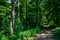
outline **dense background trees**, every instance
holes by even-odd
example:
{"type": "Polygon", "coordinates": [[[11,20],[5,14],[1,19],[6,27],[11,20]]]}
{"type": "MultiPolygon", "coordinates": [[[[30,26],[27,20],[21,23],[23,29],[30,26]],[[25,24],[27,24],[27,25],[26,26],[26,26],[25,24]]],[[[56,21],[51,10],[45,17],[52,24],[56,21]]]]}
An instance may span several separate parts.
{"type": "Polygon", "coordinates": [[[19,34],[19,32],[21,32],[22,30],[22,32],[27,30],[31,30],[32,29],[37,30],[41,31],[39,30],[43,28],[41,27],[45,27],[46,29],[46,27],[51,28],[59,27],[60,25],[60,0],[0,0],[0,31],[1,35],[10,35],[10,33],[19,34]],[[33,29],[37,27],[38,27],[39,27],[39,29],[33,29]]]}

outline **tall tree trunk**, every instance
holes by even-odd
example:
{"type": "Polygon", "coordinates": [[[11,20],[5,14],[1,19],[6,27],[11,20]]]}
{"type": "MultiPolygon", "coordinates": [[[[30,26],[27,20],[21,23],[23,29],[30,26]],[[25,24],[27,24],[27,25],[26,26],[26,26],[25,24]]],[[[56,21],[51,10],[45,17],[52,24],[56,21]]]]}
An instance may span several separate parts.
{"type": "Polygon", "coordinates": [[[18,0],[18,24],[19,28],[18,31],[20,31],[20,27],[21,29],[20,24],[20,0],[18,0]]]}
{"type": "Polygon", "coordinates": [[[20,24],[20,0],[18,0],[18,21],[20,24]]]}
{"type": "Polygon", "coordinates": [[[15,15],[14,11],[15,7],[14,6],[14,0],[11,0],[12,9],[11,10],[11,18],[10,29],[11,34],[15,33],[14,32],[13,29],[14,31],[14,22],[15,18],[14,13],[15,15]]]}

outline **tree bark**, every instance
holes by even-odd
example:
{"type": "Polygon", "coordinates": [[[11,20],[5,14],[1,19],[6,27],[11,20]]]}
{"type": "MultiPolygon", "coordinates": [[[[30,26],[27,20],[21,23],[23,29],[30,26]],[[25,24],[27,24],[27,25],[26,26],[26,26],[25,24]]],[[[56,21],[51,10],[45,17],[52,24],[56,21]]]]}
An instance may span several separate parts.
{"type": "Polygon", "coordinates": [[[11,7],[12,5],[11,14],[11,18],[10,27],[10,31],[12,35],[14,32],[14,24],[15,16],[13,15],[15,15],[14,11],[15,9],[14,4],[14,0],[11,0],[11,7]]]}
{"type": "Polygon", "coordinates": [[[19,28],[18,31],[20,31],[20,27],[21,29],[20,24],[20,0],[18,0],[18,24],[19,28]]]}
{"type": "Polygon", "coordinates": [[[18,0],[18,21],[20,24],[20,0],[18,0]]]}

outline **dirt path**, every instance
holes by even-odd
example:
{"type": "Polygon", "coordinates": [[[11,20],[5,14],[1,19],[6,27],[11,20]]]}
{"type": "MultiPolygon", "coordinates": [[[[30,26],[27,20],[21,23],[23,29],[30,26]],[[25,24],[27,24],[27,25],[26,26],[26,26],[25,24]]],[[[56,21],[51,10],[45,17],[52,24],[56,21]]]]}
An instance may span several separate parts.
{"type": "Polygon", "coordinates": [[[53,34],[53,30],[42,30],[40,33],[35,35],[36,36],[38,40],[54,40],[53,34]]]}
{"type": "Polygon", "coordinates": [[[35,34],[33,37],[29,37],[25,40],[54,40],[53,33],[53,31],[51,30],[43,30],[38,34],[35,34]]]}

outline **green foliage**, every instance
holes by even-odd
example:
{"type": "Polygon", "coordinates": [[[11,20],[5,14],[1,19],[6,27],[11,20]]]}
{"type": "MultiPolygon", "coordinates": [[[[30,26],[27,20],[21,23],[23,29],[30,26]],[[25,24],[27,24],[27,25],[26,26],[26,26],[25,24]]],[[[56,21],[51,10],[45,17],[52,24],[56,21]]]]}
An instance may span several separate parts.
{"type": "Polygon", "coordinates": [[[25,38],[30,37],[35,35],[35,34],[40,32],[42,30],[38,27],[30,30],[23,31],[19,31],[21,32],[19,33],[8,35],[4,35],[1,31],[0,36],[0,40],[23,40],[24,37],[27,37],[25,38]]]}
{"type": "Polygon", "coordinates": [[[54,31],[54,36],[55,40],[60,40],[60,27],[57,27],[54,31]]]}
{"type": "Polygon", "coordinates": [[[9,36],[9,40],[17,40],[17,36],[13,34],[9,36]]]}
{"type": "MultiPolygon", "coordinates": [[[[18,12],[18,5],[17,5],[17,0],[14,0],[15,1],[15,24],[14,24],[14,33],[15,33],[15,35],[11,35],[11,36],[9,36],[10,33],[10,20],[11,20],[11,3],[10,3],[11,0],[0,0],[0,38],[1,40],[21,40],[23,37],[29,37],[39,32],[41,28],[41,26],[47,25],[48,27],[52,27],[52,26],[60,26],[60,0],[38,0],[38,2],[37,2],[37,0],[27,0],[27,9],[26,9],[26,0],[20,0],[20,20],[18,20],[18,16],[17,16],[18,15],[17,12],[18,12]],[[37,23],[40,24],[38,25],[39,26],[39,28],[36,28],[37,27],[37,23]],[[38,9],[37,9],[37,6],[38,6],[38,9]],[[34,29],[35,27],[36,29],[34,29]],[[17,37],[19,37],[18,39],[17,37]],[[5,36],[8,35],[8,36],[5,36]],[[37,4],[38,3],[38,5],[37,4]],[[20,23],[19,22],[20,21],[20,23]],[[21,32],[19,33],[19,32],[21,32]],[[19,24],[18,24],[19,23],[19,24]],[[18,36],[17,35],[18,35],[18,36]],[[8,37],[9,36],[9,37],[8,37]],[[5,39],[6,38],[6,39],[5,39]]],[[[56,29],[54,33],[55,38],[57,38],[57,40],[60,38],[59,34],[60,35],[60,29],[56,29]]]]}
{"type": "Polygon", "coordinates": [[[1,40],[9,40],[7,36],[3,35],[2,34],[1,40]]]}
{"type": "Polygon", "coordinates": [[[34,35],[40,31],[42,29],[36,28],[34,29],[29,30],[22,32],[21,31],[18,35],[21,37],[29,37],[34,35]]]}

